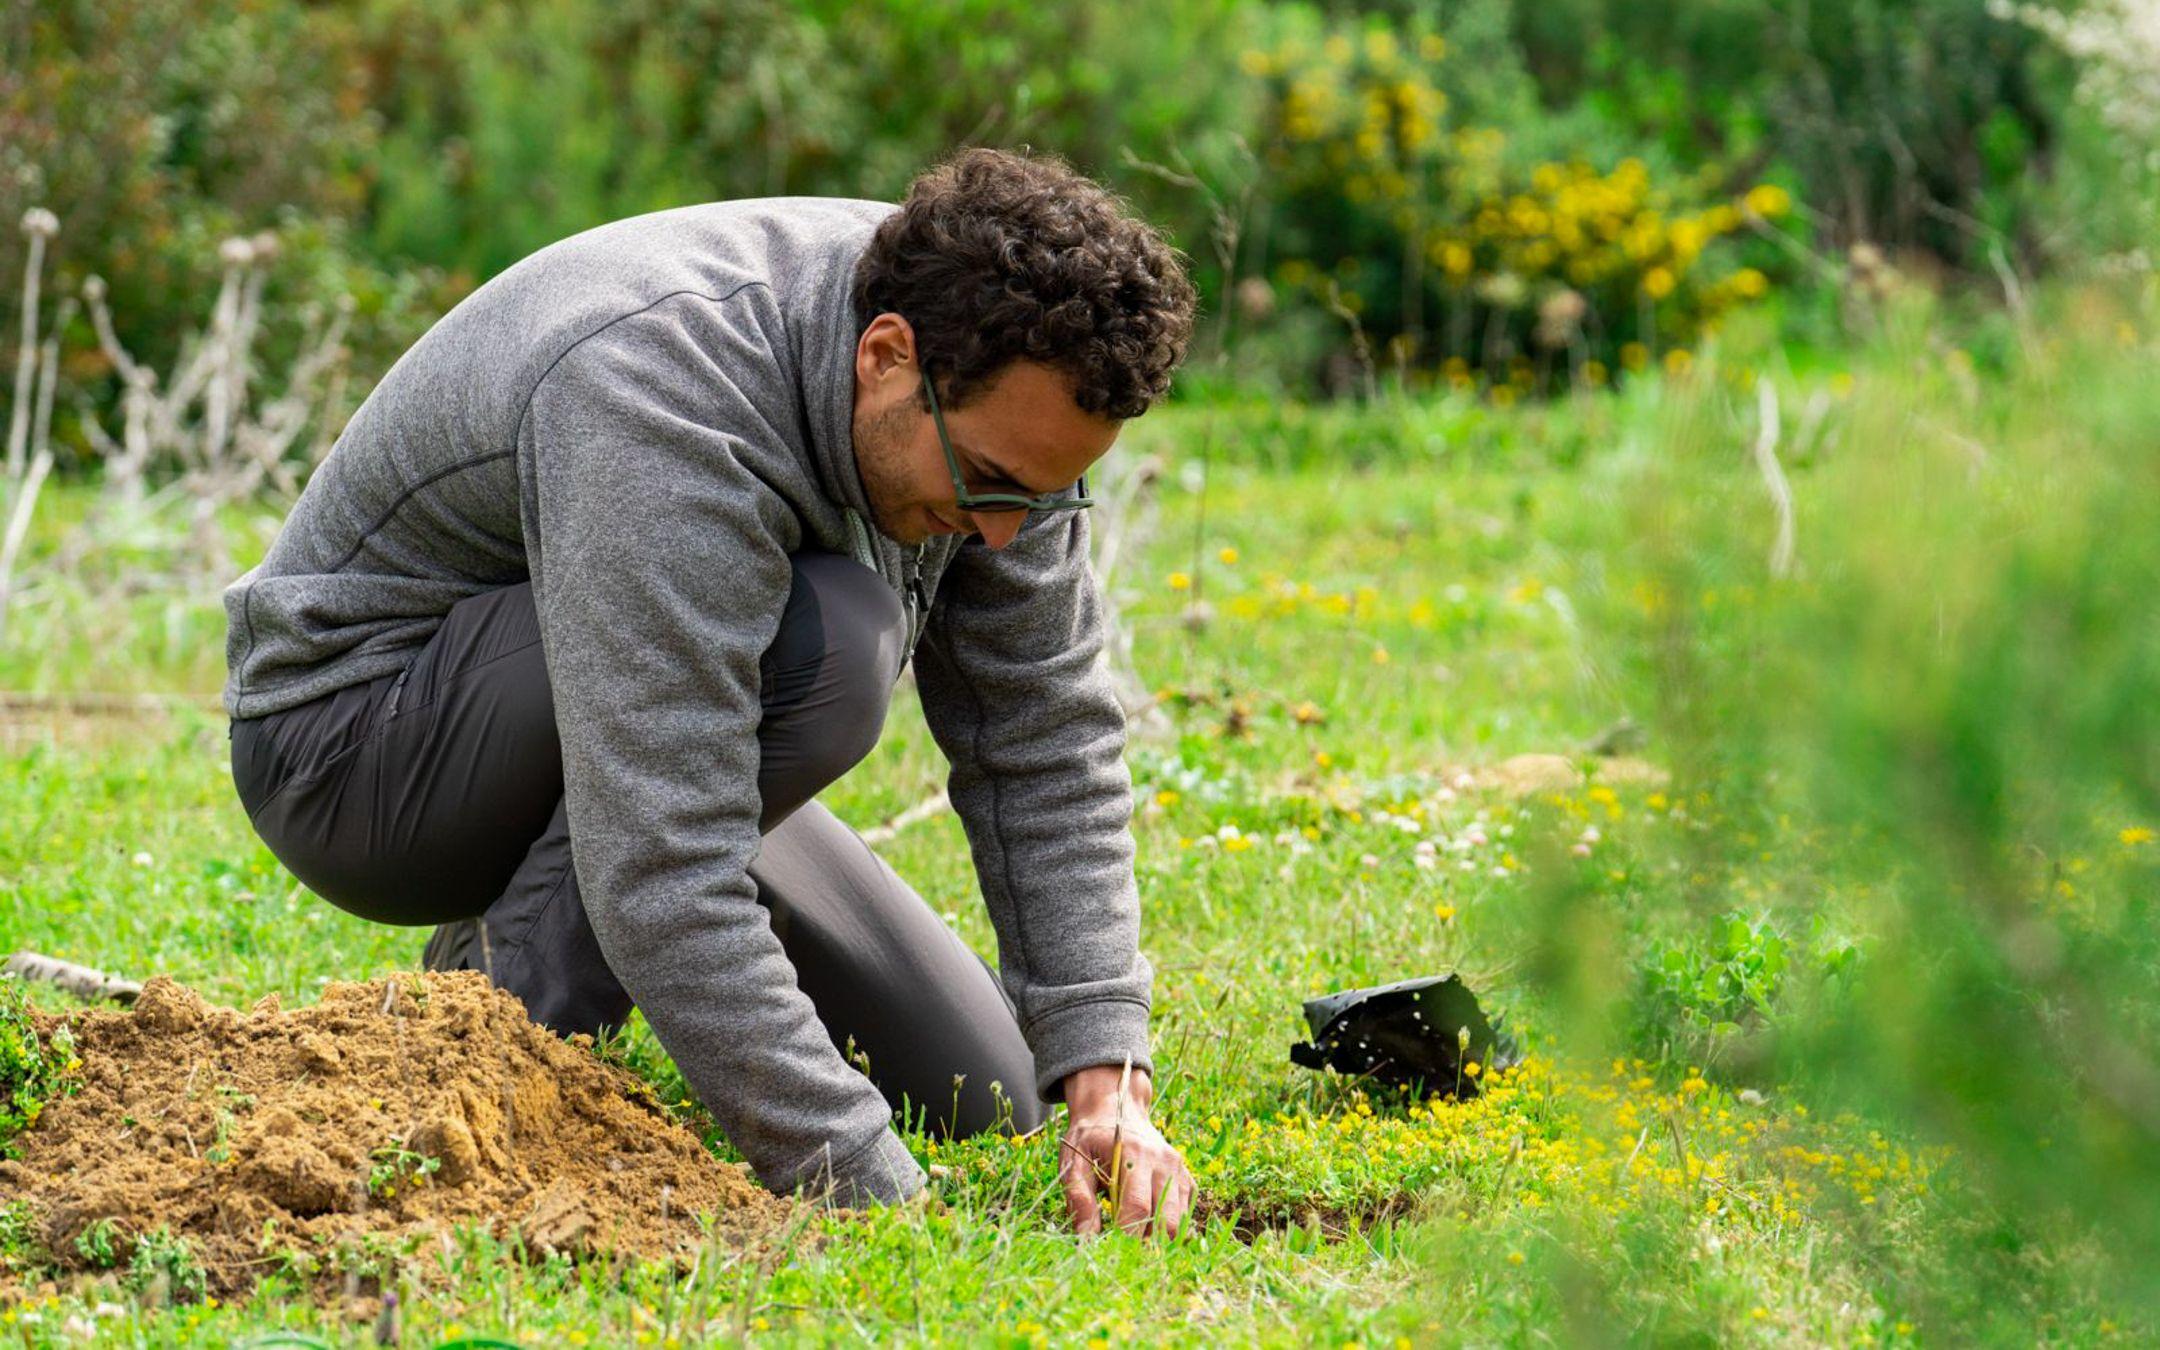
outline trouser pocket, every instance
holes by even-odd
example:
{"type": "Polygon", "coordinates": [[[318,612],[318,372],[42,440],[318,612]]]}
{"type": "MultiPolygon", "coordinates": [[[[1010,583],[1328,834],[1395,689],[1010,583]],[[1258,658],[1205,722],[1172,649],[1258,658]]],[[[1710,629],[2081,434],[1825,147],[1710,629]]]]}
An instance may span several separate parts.
{"type": "Polygon", "coordinates": [[[402,671],[342,689],[302,705],[261,717],[233,720],[229,731],[232,774],[237,793],[252,820],[276,795],[335,770],[375,734],[391,690],[405,677],[402,671]]]}

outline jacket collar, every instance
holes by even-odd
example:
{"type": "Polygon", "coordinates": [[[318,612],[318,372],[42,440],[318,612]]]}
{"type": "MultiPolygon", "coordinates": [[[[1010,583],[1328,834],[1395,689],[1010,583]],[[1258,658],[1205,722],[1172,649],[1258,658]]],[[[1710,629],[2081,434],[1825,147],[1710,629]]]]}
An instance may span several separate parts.
{"type": "Polygon", "coordinates": [[[870,514],[852,437],[855,388],[854,361],[858,335],[851,297],[854,266],[869,242],[866,232],[845,236],[828,269],[808,289],[800,362],[804,411],[815,473],[828,497],[860,514],[867,524],[870,514]]]}

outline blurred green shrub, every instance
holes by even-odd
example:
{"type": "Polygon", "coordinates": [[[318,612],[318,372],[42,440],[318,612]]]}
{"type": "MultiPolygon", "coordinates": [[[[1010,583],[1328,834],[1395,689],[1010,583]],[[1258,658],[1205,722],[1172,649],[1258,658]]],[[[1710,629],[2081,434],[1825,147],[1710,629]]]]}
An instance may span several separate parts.
{"type": "MultiPolygon", "coordinates": [[[[5,339],[11,357],[24,256],[14,225],[31,205],[53,210],[62,224],[48,261],[47,295],[72,289],[92,273],[104,277],[121,338],[138,359],[167,370],[188,334],[203,327],[221,275],[218,246],[227,237],[276,230],[283,248],[267,284],[267,325],[258,350],[282,369],[302,340],[301,304],[351,296],[357,307],[349,339],[363,371],[385,366],[443,302],[424,273],[382,267],[356,249],[347,222],[363,203],[371,127],[343,22],[334,10],[242,0],[57,0],[15,10],[0,26],[0,303],[11,316],[5,339]]],[[[67,342],[70,381],[102,400],[108,368],[84,319],[67,342]]],[[[64,398],[59,411],[62,444],[72,409],[64,398]]]]}
{"type": "Polygon", "coordinates": [[[585,0],[375,0],[357,26],[365,97],[383,127],[367,201],[372,242],[383,255],[429,261],[476,281],[557,238],[620,216],[707,200],[773,195],[833,195],[898,200],[912,175],[960,144],[1034,144],[1108,180],[1129,183],[1151,212],[1197,234],[1204,207],[1126,171],[1122,152],[1160,161],[1179,148],[1206,154],[1241,126],[1243,92],[1231,63],[1194,57],[1232,47],[1254,7],[1248,0],[1172,0],[1137,25],[1099,8],[980,0],[958,5],[861,7],[828,0],[638,0],[604,7],[585,0]]]}
{"type": "Polygon", "coordinates": [[[1419,20],[1399,29],[1365,20],[1290,34],[1271,48],[1245,51],[1240,64],[1268,90],[1260,131],[1269,182],[1271,276],[1279,286],[1314,297],[1355,325],[1398,366],[1420,365],[1458,388],[1488,386],[1497,402],[1571,383],[1603,384],[1617,367],[1640,370],[1659,352],[1677,369],[1727,310],[1767,296],[1770,277],[1719,246],[1748,220],[1782,218],[1792,205],[1784,188],[1763,183],[1728,201],[1685,180],[1656,184],[1643,160],[1629,156],[1602,174],[1580,159],[1524,165],[1506,153],[1507,133],[1451,118],[1448,39],[1419,20]]]}
{"type": "Polygon", "coordinates": [[[1510,6],[1513,34],[1548,106],[1588,105],[1605,121],[1684,164],[1729,164],[1736,185],[1774,166],[1785,172],[1828,243],[1841,248],[1863,239],[1986,274],[1997,246],[2030,267],[2046,258],[2040,206],[2056,163],[2060,128],[2072,81],[2071,65],[2030,27],[2001,16],[1984,0],[1721,0],[1714,4],[1640,5],[1617,0],[1546,0],[1510,6]]]}

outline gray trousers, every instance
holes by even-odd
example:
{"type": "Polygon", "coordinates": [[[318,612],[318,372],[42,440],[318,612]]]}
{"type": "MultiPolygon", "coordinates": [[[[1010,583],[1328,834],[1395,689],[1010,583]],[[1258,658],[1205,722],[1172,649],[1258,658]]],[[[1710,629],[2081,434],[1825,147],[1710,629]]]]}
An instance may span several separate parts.
{"type": "MultiPolygon", "coordinates": [[[[373,921],[409,925],[475,923],[438,932],[427,963],[440,968],[484,968],[495,985],[521,997],[534,1020],[565,1035],[620,1026],[633,1003],[601,953],[582,904],[564,806],[561,751],[529,582],[459,601],[406,670],[230,727],[233,779],[256,832],[294,876],[338,908],[373,921]]],[[[1033,1061],[996,975],[856,833],[812,798],[874,747],[904,658],[905,622],[897,597],[875,574],[848,557],[808,552],[795,555],[793,585],[777,636],[761,661],[761,849],[748,871],[803,990],[842,1053],[852,1052],[897,1112],[945,1136],[992,1129],[1009,1109],[1012,1130],[1034,1130],[1047,1112],[1033,1090],[1033,1061]]]]}

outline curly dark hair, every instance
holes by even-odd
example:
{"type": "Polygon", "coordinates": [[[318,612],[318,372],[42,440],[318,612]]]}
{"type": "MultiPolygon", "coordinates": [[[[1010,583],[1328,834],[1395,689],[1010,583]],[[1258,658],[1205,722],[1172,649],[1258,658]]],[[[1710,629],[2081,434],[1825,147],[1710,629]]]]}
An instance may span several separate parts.
{"type": "Polygon", "coordinates": [[[1057,157],[978,147],[961,151],[915,178],[903,207],[881,222],[853,277],[857,337],[878,313],[889,310],[904,316],[914,330],[920,360],[933,374],[943,406],[962,407],[1015,359],[1034,359],[1072,378],[1078,408],[1117,420],[1137,417],[1166,393],[1191,337],[1196,296],[1181,254],[1147,224],[1125,213],[1122,200],[1057,157]]]}

